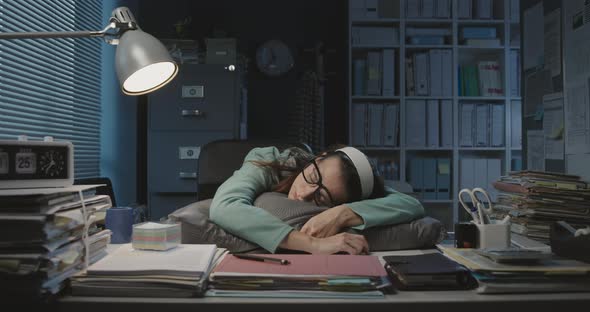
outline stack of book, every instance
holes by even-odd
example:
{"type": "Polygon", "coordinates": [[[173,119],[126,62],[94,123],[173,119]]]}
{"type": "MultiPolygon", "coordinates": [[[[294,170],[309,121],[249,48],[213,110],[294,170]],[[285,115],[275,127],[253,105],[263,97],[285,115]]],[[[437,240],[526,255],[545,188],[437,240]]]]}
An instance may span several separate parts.
{"type": "Polygon", "coordinates": [[[503,176],[492,185],[498,190],[498,201],[495,206],[495,210],[500,218],[508,214],[512,217],[511,231],[547,243],[550,237],[551,223],[562,220],[576,227],[584,227],[590,224],[590,187],[577,176],[573,175],[532,171],[511,172],[508,176],[503,176]]]}
{"type": "MultiPolygon", "coordinates": [[[[387,277],[387,273],[379,261],[378,256],[362,255],[320,255],[284,254],[264,255],[263,257],[275,259],[277,261],[253,261],[251,257],[245,258],[228,254],[223,259],[213,270],[209,279],[209,289],[205,295],[212,296],[265,297],[310,297],[333,298],[372,298],[384,296],[382,290],[391,285],[387,277]]],[[[258,255],[253,256],[260,259],[258,255]]]]}
{"type": "Polygon", "coordinates": [[[103,195],[94,195],[86,193],[81,200],[79,192],[92,190],[96,186],[86,185],[60,188],[14,189],[0,190],[0,291],[4,294],[43,300],[51,298],[65,287],[67,278],[81,270],[86,262],[91,263],[104,256],[106,247],[110,240],[110,231],[101,229],[96,223],[104,219],[104,211],[112,206],[110,197],[103,195]],[[89,249],[87,253],[82,238],[86,228],[89,235],[87,242],[89,249]],[[90,222],[85,222],[84,217],[94,215],[90,222]],[[83,212],[82,201],[87,210],[83,212]],[[89,258],[85,259],[86,254],[89,258]]]}
{"type": "Polygon", "coordinates": [[[71,287],[72,295],[89,296],[105,296],[170,297],[198,297],[202,295],[207,286],[207,278],[211,269],[222,256],[227,251],[212,244],[181,244],[171,249],[164,251],[135,249],[130,242],[129,244],[114,245],[107,256],[89,267],[85,272],[81,272],[71,278],[71,287]]]}
{"type": "Polygon", "coordinates": [[[590,264],[574,260],[548,255],[542,259],[534,262],[516,262],[508,263],[498,262],[483,255],[475,249],[438,246],[446,256],[469,269],[478,284],[475,292],[484,294],[501,293],[531,293],[554,292],[590,292],[590,264]]]}

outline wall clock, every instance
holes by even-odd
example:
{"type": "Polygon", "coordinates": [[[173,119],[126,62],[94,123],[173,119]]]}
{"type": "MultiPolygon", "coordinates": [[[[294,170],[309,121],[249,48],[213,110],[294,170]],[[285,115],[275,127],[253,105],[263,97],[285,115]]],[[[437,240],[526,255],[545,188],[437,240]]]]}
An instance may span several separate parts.
{"type": "Polygon", "coordinates": [[[257,50],[256,55],[256,63],[259,70],[265,74],[272,77],[280,76],[291,70],[294,65],[294,61],[292,53],[289,47],[283,42],[279,40],[270,40],[261,45],[257,50]]]}

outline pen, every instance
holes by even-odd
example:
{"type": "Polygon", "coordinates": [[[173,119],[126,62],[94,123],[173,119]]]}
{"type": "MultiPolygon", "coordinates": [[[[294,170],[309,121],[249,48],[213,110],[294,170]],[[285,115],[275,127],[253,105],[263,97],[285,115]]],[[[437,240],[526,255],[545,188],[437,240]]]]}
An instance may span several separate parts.
{"type": "Polygon", "coordinates": [[[241,259],[258,261],[263,262],[272,262],[277,263],[282,265],[286,265],[290,264],[290,261],[285,259],[281,259],[256,255],[248,254],[234,254],[234,256],[241,259]]]}

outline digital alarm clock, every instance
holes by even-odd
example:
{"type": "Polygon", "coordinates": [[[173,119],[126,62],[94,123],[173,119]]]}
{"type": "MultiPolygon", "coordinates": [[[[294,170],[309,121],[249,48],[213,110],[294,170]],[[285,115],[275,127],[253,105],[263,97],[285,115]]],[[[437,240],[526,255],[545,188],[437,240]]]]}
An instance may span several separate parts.
{"type": "Polygon", "coordinates": [[[46,137],[41,141],[27,140],[26,136],[19,136],[19,140],[0,140],[0,189],[38,188],[61,187],[65,187],[73,185],[74,179],[74,169],[73,144],[68,141],[53,141],[53,137],[46,137]]]}

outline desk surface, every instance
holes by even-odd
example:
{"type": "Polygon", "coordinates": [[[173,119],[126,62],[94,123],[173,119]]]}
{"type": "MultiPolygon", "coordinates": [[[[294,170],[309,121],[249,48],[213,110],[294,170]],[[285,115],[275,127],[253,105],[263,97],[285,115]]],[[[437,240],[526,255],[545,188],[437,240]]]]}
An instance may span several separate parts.
{"type": "Polygon", "coordinates": [[[590,307],[590,293],[567,293],[491,295],[483,295],[470,291],[401,291],[396,294],[388,295],[382,299],[306,299],[246,298],[189,298],[185,299],[157,298],[141,298],[81,297],[67,296],[59,300],[57,307],[59,311],[89,312],[94,311],[109,312],[122,311],[157,311],[162,312],[185,311],[214,311],[218,312],[229,311],[253,311],[260,312],[265,311],[280,312],[293,310],[306,312],[319,311],[325,312],[330,311],[352,311],[356,312],[383,311],[449,311],[456,312],[460,311],[479,312],[491,311],[498,312],[518,311],[523,312],[536,312],[540,311],[567,312],[577,309],[586,310],[590,307]]]}

